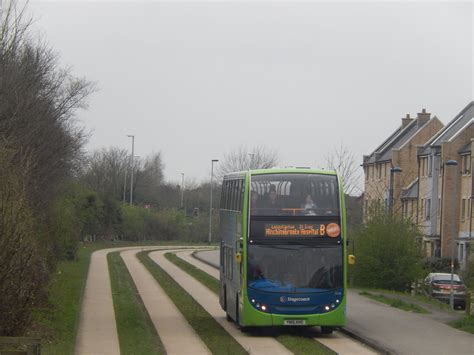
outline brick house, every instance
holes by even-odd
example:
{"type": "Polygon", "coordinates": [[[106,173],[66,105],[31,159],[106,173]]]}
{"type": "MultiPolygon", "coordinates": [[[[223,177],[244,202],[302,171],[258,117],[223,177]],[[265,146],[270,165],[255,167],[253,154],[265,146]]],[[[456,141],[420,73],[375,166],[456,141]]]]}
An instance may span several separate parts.
{"type": "MultiPolygon", "coordinates": [[[[451,253],[451,246],[455,247],[455,256],[463,266],[470,241],[474,240],[473,227],[473,204],[472,153],[474,146],[474,102],[471,102],[447,125],[430,139],[424,146],[418,148],[417,157],[417,176],[409,190],[405,191],[406,198],[402,200],[403,206],[412,205],[414,196],[416,196],[416,215],[414,219],[421,228],[424,235],[423,240],[424,247],[428,256],[450,257],[451,253]],[[450,159],[458,162],[458,166],[450,166],[446,164],[450,159]],[[452,245],[451,243],[453,232],[456,242],[452,245]]],[[[407,217],[414,217],[404,206],[403,213],[407,217]]]]}
{"type": "Polygon", "coordinates": [[[417,165],[417,151],[419,145],[423,145],[435,134],[442,129],[443,125],[437,117],[433,117],[423,109],[422,112],[417,114],[416,118],[412,118],[408,115],[401,119],[401,125],[381,144],[369,155],[363,157],[363,164],[365,179],[364,202],[363,206],[364,214],[364,220],[367,220],[368,213],[373,206],[383,206],[388,207],[390,203],[390,187],[392,184],[392,205],[393,211],[401,211],[402,208],[401,201],[402,194],[406,194],[405,187],[409,187],[418,176],[417,165]],[[393,167],[397,167],[401,168],[401,172],[395,173],[390,172],[393,167]]]}

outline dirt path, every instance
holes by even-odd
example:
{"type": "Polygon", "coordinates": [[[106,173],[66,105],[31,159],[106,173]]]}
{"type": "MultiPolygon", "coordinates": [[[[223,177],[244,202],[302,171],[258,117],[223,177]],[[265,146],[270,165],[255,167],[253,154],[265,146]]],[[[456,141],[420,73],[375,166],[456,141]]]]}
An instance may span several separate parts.
{"type": "Polygon", "coordinates": [[[168,355],[177,354],[211,354],[206,346],[163,290],[159,285],[154,278],[136,257],[138,250],[128,250],[120,253],[129,271],[141,297],[148,313],[158,333],[168,355]]]}
{"type": "Polygon", "coordinates": [[[199,303],[225,330],[251,354],[270,354],[274,355],[283,354],[291,354],[286,348],[274,339],[270,337],[258,337],[247,335],[241,332],[233,323],[229,323],[225,318],[225,314],[220,307],[218,297],[206,287],[173,264],[167,260],[164,256],[165,251],[150,252],[150,258],[159,265],[199,303]]]}
{"type": "MultiPolygon", "coordinates": [[[[325,335],[318,333],[314,334],[314,339],[341,355],[353,355],[378,354],[374,351],[358,341],[351,338],[341,333],[337,332],[330,335],[325,335]]],[[[177,256],[212,276],[217,279],[219,279],[219,270],[215,267],[209,265],[199,260],[192,256],[193,251],[181,251],[176,253],[177,256]]],[[[212,255],[218,251],[205,251],[200,253],[199,251],[200,257],[210,256],[212,261],[216,261],[214,255],[212,255]]]]}

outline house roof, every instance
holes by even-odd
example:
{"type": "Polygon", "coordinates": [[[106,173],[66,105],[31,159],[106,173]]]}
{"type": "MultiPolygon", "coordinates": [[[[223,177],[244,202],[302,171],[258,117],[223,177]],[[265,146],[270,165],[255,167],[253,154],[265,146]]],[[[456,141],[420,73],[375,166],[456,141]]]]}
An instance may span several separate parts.
{"type": "Polygon", "coordinates": [[[419,181],[417,177],[407,188],[402,189],[401,198],[402,199],[416,199],[418,196],[419,181]]]}
{"type": "MultiPolygon", "coordinates": [[[[443,142],[449,141],[456,137],[462,130],[474,122],[474,101],[472,101],[460,112],[443,128],[430,139],[424,146],[419,148],[417,154],[418,156],[431,154],[439,148],[443,142]]],[[[467,147],[463,147],[464,150],[467,147]]]]}
{"type": "Polygon", "coordinates": [[[427,142],[426,146],[438,146],[442,143],[448,141],[467,125],[474,117],[474,101],[471,101],[461,112],[457,114],[451,122],[450,122],[441,130],[427,142]]]}
{"type": "Polygon", "coordinates": [[[364,159],[363,164],[369,164],[382,161],[389,161],[392,157],[392,150],[401,148],[405,144],[410,141],[413,136],[433,119],[437,119],[435,115],[434,117],[430,119],[420,126],[419,121],[415,118],[404,127],[400,127],[396,130],[378,147],[369,156],[365,156],[364,159]]]}

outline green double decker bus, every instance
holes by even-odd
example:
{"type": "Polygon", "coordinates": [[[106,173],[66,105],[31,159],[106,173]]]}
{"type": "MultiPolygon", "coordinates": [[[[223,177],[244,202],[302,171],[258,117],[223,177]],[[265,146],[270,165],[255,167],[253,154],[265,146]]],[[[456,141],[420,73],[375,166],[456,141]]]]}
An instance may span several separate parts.
{"type": "Polygon", "coordinates": [[[224,177],[220,205],[220,304],[230,321],[235,321],[241,328],[259,326],[321,326],[322,332],[329,333],[336,327],[344,326],[346,321],[346,242],[344,196],[341,182],[335,171],[315,170],[297,168],[254,170],[228,174],[224,177]]]}

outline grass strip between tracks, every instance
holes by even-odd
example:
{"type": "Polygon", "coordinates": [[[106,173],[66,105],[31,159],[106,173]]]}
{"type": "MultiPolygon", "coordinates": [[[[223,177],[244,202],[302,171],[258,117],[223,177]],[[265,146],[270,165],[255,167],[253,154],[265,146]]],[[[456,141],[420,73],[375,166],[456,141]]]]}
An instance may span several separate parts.
{"type": "Polygon", "coordinates": [[[158,265],[151,260],[148,256],[149,252],[145,251],[137,254],[138,258],[153,276],[199,336],[207,346],[213,354],[247,354],[246,350],[218,324],[216,320],[207,313],[204,308],[200,305],[171,277],[158,265]]]}
{"type": "Polygon", "coordinates": [[[120,256],[120,252],[108,253],[107,258],[112,289],[113,303],[120,346],[120,350],[122,354],[166,354],[165,350],[151,320],[130,274],[124,262],[120,256]]]}
{"type": "Polygon", "coordinates": [[[180,258],[174,253],[165,253],[164,257],[180,268],[208,288],[213,292],[218,295],[219,293],[219,281],[214,278],[207,273],[199,269],[193,265],[180,258]]]}
{"type": "MultiPolygon", "coordinates": [[[[297,328],[288,328],[284,330],[279,328],[274,330],[277,334],[274,336],[279,342],[295,354],[322,354],[336,354],[336,353],[312,338],[309,333],[297,328]]],[[[176,254],[171,252],[164,254],[166,258],[184,271],[207,287],[217,295],[219,294],[219,281],[205,272],[175,255],[176,254]]]]}
{"type": "Polygon", "coordinates": [[[419,313],[431,313],[422,307],[416,304],[406,302],[400,299],[396,298],[387,297],[381,294],[373,294],[367,291],[363,291],[358,293],[361,295],[367,297],[395,308],[410,312],[419,313]]]}

